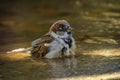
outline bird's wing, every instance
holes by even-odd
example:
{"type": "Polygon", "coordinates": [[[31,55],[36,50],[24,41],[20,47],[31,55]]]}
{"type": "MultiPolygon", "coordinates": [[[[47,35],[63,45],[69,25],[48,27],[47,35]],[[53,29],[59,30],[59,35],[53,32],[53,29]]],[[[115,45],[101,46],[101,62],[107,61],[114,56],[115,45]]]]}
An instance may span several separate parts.
{"type": "Polygon", "coordinates": [[[51,44],[49,43],[53,41],[53,38],[50,36],[44,36],[40,38],[33,41],[32,44],[32,48],[31,52],[32,56],[37,57],[42,57],[46,55],[49,49],[49,46],[46,46],[46,44],[51,44]]]}

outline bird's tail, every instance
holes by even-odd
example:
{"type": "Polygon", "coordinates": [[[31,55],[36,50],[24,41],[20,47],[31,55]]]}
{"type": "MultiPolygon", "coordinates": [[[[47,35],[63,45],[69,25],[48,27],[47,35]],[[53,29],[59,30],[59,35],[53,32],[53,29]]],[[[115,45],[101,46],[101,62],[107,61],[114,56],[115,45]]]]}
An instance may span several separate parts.
{"type": "Polygon", "coordinates": [[[30,47],[26,48],[20,48],[9,51],[5,52],[8,53],[16,53],[21,52],[30,53],[32,48],[30,47]]]}

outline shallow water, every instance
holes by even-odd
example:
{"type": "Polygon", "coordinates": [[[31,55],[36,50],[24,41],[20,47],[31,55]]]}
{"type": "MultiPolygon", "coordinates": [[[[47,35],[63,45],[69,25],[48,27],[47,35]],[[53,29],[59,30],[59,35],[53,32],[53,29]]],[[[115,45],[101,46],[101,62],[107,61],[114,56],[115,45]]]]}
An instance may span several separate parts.
{"type": "MultiPolygon", "coordinates": [[[[15,59],[11,60],[7,61],[7,60],[0,63],[0,79],[3,80],[34,80],[32,79],[39,80],[66,80],[68,78],[69,80],[73,80],[82,79],[82,77],[86,76],[96,76],[106,74],[111,74],[119,72],[120,68],[120,57],[109,57],[109,58],[101,56],[96,56],[80,55],[77,57],[66,58],[58,59],[54,59],[50,60],[46,59],[35,60],[29,57],[23,57],[26,59],[19,59],[21,60],[15,59]]],[[[90,80],[93,78],[89,79],[90,80]]],[[[86,80],[85,78],[84,80],[86,80]]]]}
{"type": "MultiPolygon", "coordinates": [[[[7,1],[0,1],[0,17],[1,15],[0,24],[0,80],[56,80],[67,80],[65,79],[72,80],[97,80],[92,78],[93,76],[97,77],[106,74],[113,75],[114,73],[119,74],[120,70],[120,56],[119,58],[120,52],[120,14],[119,1],[109,0],[102,0],[98,1],[92,0],[85,0],[87,1],[81,0],[69,0],[63,1],[62,5],[60,4],[61,0],[52,1],[42,0],[34,0],[36,1],[28,0],[24,1],[24,0],[19,1],[13,0],[10,2],[6,0],[7,1]],[[75,38],[77,46],[76,57],[58,59],[54,59],[50,60],[46,59],[35,60],[31,58],[29,54],[23,53],[17,53],[7,54],[4,52],[18,48],[25,48],[30,47],[33,40],[38,38],[45,34],[54,21],[58,20],[61,19],[66,19],[71,25],[74,28],[73,35],[75,38]],[[91,78],[86,78],[89,77],[91,78]]],[[[105,80],[120,79],[119,75],[113,77],[109,77],[105,79],[102,77],[98,78],[98,80],[102,80],[101,79],[105,80]]]]}

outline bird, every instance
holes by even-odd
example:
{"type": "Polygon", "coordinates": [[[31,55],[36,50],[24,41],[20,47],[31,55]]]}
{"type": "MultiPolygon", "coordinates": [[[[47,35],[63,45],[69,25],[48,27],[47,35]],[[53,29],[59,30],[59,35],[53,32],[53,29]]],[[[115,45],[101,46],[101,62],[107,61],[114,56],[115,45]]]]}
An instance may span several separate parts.
{"type": "Polygon", "coordinates": [[[58,58],[66,56],[73,56],[75,55],[75,51],[76,47],[75,40],[72,34],[72,31],[73,29],[69,23],[65,20],[58,20],[54,22],[51,26],[46,34],[35,40],[31,43],[32,48],[31,51],[31,56],[37,58],[48,58],[46,59],[58,58]]]}

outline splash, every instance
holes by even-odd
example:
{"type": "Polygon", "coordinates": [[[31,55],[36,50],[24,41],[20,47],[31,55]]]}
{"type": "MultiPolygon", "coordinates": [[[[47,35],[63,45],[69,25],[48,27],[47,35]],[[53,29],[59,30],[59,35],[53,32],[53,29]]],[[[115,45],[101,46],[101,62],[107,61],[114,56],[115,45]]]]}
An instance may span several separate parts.
{"type": "Polygon", "coordinates": [[[5,52],[8,53],[12,53],[23,52],[30,53],[31,47],[27,48],[20,48],[9,51],[5,52]]]}

